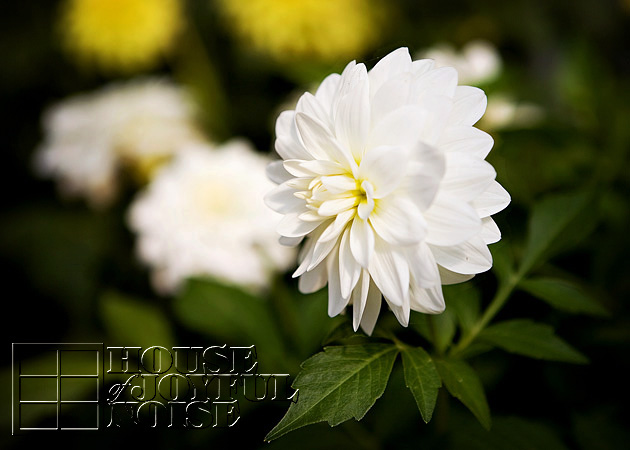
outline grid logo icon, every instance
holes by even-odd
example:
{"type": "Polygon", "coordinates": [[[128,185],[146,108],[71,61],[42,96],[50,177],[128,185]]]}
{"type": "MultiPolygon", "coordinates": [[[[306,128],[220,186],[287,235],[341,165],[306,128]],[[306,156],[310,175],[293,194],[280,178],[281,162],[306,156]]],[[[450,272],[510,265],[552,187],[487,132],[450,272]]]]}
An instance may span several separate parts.
{"type": "Polygon", "coordinates": [[[13,371],[12,390],[13,411],[12,418],[12,433],[16,434],[31,431],[54,430],[99,430],[99,406],[100,394],[103,383],[103,343],[93,344],[80,343],[72,344],[14,343],[12,350],[12,367],[13,371]]]}

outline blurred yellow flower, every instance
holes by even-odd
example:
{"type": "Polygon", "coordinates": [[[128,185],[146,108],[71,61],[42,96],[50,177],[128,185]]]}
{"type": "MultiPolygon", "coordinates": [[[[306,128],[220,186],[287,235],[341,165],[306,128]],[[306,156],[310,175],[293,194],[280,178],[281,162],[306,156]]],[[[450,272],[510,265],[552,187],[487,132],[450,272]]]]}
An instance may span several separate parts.
{"type": "Polygon", "coordinates": [[[327,61],[338,59],[356,58],[378,39],[383,3],[372,0],[218,0],[220,6],[237,35],[247,43],[279,60],[302,58],[313,58],[327,61]]]}
{"type": "Polygon", "coordinates": [[[147,69],[156,64],[160,56],[171,48],[176,34],[182,23],[182,8],[179,0],[65,0],[61,9],[60,25],[64,46],[80,63],[99,66],[104,71],[133,72],[147,69]]]}

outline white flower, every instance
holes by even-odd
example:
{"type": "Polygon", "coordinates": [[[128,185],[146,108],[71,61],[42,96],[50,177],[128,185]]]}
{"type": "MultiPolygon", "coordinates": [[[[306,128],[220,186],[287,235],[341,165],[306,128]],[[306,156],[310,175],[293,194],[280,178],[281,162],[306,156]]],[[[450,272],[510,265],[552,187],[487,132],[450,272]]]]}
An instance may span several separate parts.
{"type": "Polygon", "coordinates": [[[527,102],[519,102],[512,97],[504,94],[494,94],[489,98],[487,109],[481,122],[484,127],[490,130],[519,129],[532,127],[538,124],[542,119],[544,115],[544,110],[538,105],[527,102]]]}
{"type": "Polygon", "coordinates": [[[194,113],[192,103],[182,89],[164,80],[154,79],[142,79],[120,84],[113,84],[95,92],[74,96],[51,107],[43,116],[45,138],[36,155],[36,169],[41,175],[53,177],[59,180],[62,192],[69,195],[86,197],[92,206],[105,206],[112,201],[118,190],[118,174],[121,164],[144,176],[157,165],[171,157],[180,146],[200,138],[193,119],[194,113]]]}
{"type": "Polygon", "coordinates": [[[145,190],[140,193],[131,205],[128,218],[129,225],[138,235],[137,251],[141,260],[152,267],[154,287],[161,293],[173,293],[187,277],[208,275],[225,282],[258,289],[266,287],[274,271],[288,269],[296,257],[293,250],[279,245],[275,228],[282,217],[265,207],[262,196],[274,185],[265,177],[264,170],[270,159],[254,152],[250,145],[243,141],[234,141],[215,149],[200,144],[182,149],[169,165],[161,169],[145,190]]]}
{"type": "Polygon", "coordinates": [[[435,68],[432,60],[411,61],[407,48],[401,48],[384,57],[369,73],[363,64],[349,63],[341,75],[333,73],[323,81],[315,95],[304,93],[294,111],[284,111],[277,120],[275,148],[284,161],[273,162],[268,169],[269,176],[280,185],[266,196],[266,202],[273,209],[285,215],[278,228],[283,243],[294,246],[307,237],[299,255],[300,265],[293,276],[300,276],[299,287],[305,293],[316,291],[328,283],[329,315],[335,316],[352,303],[354,328],[362,327],[368,334],[372,332],[380,310],[381,293],[403,326],[408,324],[410,309],[426,313],[441,313],[445,308],[441,285],[461,282],[492,267],[492,257],[486,245],[500,240],[500,231],[490,216],[506,207],[510,200],[508,193],[495,181],[495,171],[484,159],[494,143],[491,136],[473,127],[485,111],[486,103],[484,92],[474,87],[457,86],[457,72],[452,68],[435,68]]]}
{"type": "Polygon", "coordinates": [[[496,48],[491,43],[480,40],[468,42],[458,53],[450,44],[443,43],[431,48],[418,53],[419,57],[433,59],[438,67],[448,66],[457,69],[460,84],[480,84],[494,81],[501,71],[502,63],[500,56],[496,48]]]}

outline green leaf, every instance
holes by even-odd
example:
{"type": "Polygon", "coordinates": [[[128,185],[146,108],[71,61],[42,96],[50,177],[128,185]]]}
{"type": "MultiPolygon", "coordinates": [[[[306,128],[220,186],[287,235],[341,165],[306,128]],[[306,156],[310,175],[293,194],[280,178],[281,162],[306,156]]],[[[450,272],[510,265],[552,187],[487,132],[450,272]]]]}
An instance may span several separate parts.
{"type": "Polygon", "coordinates": [[[564,311],[577,314],[581,313],[596,316],[609,316],[608,311],[586,293],[579,285],[567,280],[552,278],[544,278],[539,278],[529,279],[519,283],[519,287],[534,296],[546,302],[555,308],[564,311]]]}
{"type": "Polygon", "coordinates": [[[491,326],[482,331],[477,338],[478,342],[490,344],[510,352],[534,358],[541,359],[574,363],[588,363],[587,358],[564,341],[556,336],[552,327],[545,324],[536,323],[527,319],[519,319],[502,322],[491,326]]]}
{"type": "Polygon", "coordinates": [[[526,273],[544,258],[549,256],[562,245],[563,241],[571,238],[570,225],[579,225],[578,217],[592,201],[590,193],[579,192],[555,195],[546,199],[534,206],[533,211],[530,217],[527,241],[520,268],[520,273],[526,273]]]}
{"type": "Polygon", "coordinates": [[[404,370],[405,384],[412,392],[424,421],[427,423],[431,420],[437,399],[438,391],[442,384],[441,380],[431,356],[423,349],[419,347],[415,348],[404,345],[401,349],[404,370]]]}
{"type": "Polygon", "coordinates": [[[297,402],[291,404],[286,414],[273,430],[264,439],[270,441],[300,427],[322,421],[327,421],[331,426],[335,426],[353,417],[357,420],[362,419],[367,412],[384,392],[398,351],[397,346],[390,344],[367,344],[360,345],[327,347],[321,352],[306,360],[302,365],[302,370],[295,379],[292,387],[299,390],[297,402]]]}
{"type": "Polygon", "coordinates": [[[475,370],[462,360],[452,359],[445,359],[443,360],[436,360],[436,365],[439,373],[444,384],[451,395],[457,398],[470,410],[479,421],[483,427],[489,430],[492,423],[489,408],[482,384],[475,370]]]}
{"type": "Polygon", "coordinates": [[[153,305],[116,292],[108,292],[101,298],[100,307],[102,320],[110,336],[112,343],[145,348],[157,345],[169,348],[173,346],[174,340],[172,329],[167,317],[160,309],[153,305]]]}
{"type": "Polygon", "coordinates": [[[191,279],[187,283],[185,288],[174,302],[173,306],[176,316],[190,329],[231,342],[238,341],[238,344],[255,345],[261,356],[274,360],[274,364],[284,362],[283,343],[276,324],[270,311],[268,303],[263,299],[255,297],[237,288],[220,284],[206,279],[191,279]]]}

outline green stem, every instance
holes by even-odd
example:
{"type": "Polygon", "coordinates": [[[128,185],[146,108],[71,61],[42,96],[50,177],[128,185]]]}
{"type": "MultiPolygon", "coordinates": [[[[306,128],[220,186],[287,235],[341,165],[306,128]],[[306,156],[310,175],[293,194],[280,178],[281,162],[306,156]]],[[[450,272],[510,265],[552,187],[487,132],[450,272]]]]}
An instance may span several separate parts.
{"type": "Polygon", "coordinates": [[[523,275],[521,270],[500,284],[494,298],[482,316],[467,334],[463,336],[461,340],[455,345],[449,355],[454,356],[460,353],[472,343],[478,335],[490,322],[502,308],[509,298],[514,289],[521,280],[523,275]]]}

